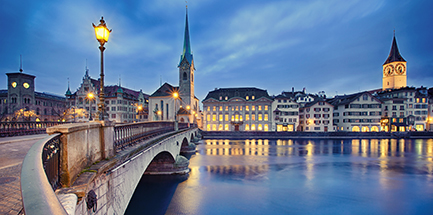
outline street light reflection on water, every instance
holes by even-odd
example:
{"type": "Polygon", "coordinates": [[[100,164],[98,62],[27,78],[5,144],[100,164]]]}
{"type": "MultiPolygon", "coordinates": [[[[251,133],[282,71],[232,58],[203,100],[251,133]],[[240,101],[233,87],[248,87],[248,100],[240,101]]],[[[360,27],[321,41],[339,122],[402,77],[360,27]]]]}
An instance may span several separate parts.
{"type": "MultiPolygon", "coordinates": [[[[146,194],[135,192],[126,214],[141,214],[144,210],[151,214],[312,214],[430,214],[433,209],[433,151],[433,139],[420,140],[400,139],[367,139],[309,140],[300,139],[278,140],[257,139],[231,140],[203,140],[197,147],[197,151],[190,159],[190,174],[186,180],[172,182],[170,194],[163,197],[159,202],[167,202],[161,206],[151,205],[145,206],[146,199],[155,198],[155,190],[146,194]],[[164,208],[158,212],[151,212],[156,207],[164,208]]],[[[152,187],[152,184],[140,183],[139,187],[152,187]]]]}

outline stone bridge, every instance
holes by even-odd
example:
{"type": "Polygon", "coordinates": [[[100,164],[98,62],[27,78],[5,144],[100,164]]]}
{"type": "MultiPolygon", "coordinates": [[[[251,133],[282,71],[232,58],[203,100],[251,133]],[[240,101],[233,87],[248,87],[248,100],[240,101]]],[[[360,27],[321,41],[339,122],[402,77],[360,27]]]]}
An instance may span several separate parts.
{"type": "Polygon", "coordinates": [[[189,172],[188,166],[189,160],[180,154],[195,152],[195,144],[191,143],[198,137],[198,128],[184,124],[177,125],[173,122],[156,122],[138,123],[116,126],[108,122],[92,122],[88,123],[61,125],[46,129],[51,136],[34,144],[24,160],[21,175],[21,184],[24,210],[26,214],[123,214],[143,174],[185,174],[189,172]]]}

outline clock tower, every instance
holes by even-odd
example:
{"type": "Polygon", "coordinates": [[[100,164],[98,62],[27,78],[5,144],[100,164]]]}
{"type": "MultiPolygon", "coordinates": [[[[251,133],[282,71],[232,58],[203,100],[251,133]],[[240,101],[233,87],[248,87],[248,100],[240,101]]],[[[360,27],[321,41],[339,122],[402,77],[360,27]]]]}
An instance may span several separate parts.
{"type": "Polygon", "coordinates": [[[194,72],[195,70],[193,56],[191,51],[189,34],[188,19],[188,11],[186,11],[186,15],[185,30],[183,50],[178,67],[179,69],[179,95],[181,99],[183,107],[191,112],[193,110],[197,112],[197,105],[195,101],[194,86],[194,72]]]}
{"type": "Polygon", "coordinates": [[[387,59],[383,65],[383,86],[382,90],[403,88],[407,86],[407,71],[406,62],[399,52],[397,45],[396,39],[394,35],[390,53],[387,59]]]}
{"type": "Polygon", "coordinates": [[[23,73],[21,68],[20,72],[12,73],[5,73],[8,77],[8,99],[9,113],[13,113],[18,110],[21,109],[29,110],[35,103],[35,87],[34,82],[35,76],[23,73]]]}

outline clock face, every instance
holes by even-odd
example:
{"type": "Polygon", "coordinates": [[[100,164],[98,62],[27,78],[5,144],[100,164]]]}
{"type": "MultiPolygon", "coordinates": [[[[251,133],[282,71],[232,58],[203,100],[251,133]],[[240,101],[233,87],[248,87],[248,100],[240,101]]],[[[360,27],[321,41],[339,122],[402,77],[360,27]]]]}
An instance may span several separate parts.
{"type": "Polygon", "coordinates": [[[404,74],[405,72],[405,68],[404,64],[399,63],[398,65],[397,63],[396,69],[396,73],[400,75],[404,74]]]}
{"type": "Polygon", "coordinates": [[[23,87],[27,89],[28,89],[30,85],[26,82],[24,84],[23,82],[23,87]]]}
{"type": "Polygon", "coordinates": [[[391,75],[393,71],[393,67],[391,65],[387,65],[384,69],[384,71],[383,71],[385,76],[387,76],[391,75]]]}
{"type": "Polygon", "coordinates": [[[16,82],[12,82],[12,84],[11,84],[14,89],[17,85],[17,83],[16,82]]]}

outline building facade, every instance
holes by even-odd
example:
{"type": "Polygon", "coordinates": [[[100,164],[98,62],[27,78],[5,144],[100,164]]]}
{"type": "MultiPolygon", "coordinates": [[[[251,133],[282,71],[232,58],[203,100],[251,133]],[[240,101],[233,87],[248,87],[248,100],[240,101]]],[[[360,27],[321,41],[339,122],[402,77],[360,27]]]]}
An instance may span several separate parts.
{"type": "Polygon", "coordinates": [[[43,93],[35,91],[35,76],[24,73],[20,68],[20,72],[12,73],[7,73],[8,81],[7,80],[8,85],[7,90],[0,90],[0,121],[64,121],[64,112],[66,108],[66,102],[64,97],[44,92],[43,93]]]}
{"type": "Polygon", "coordinates": [[[273,99],[268,94],[266,90],[254,88],[221,88],[210,92],[202,102],[203,104],[203,129],[209,131],[270,131],[272,124],[272,105],[273,99]]]}
{"type": "MultiPolygon", "coordinates": [[[[108,120],[118,123],[130,123],[134,122],[147,121],[148,115],[148,100],[149,96],[141,91],[136,91],[123,87],[119,86],[105,86],[104,91],[106,112],[108,116],[108,120]]],[[[80,87],[72,94],[69,88],[66,93],[67,109],[68,114],[67,121],[72,122],[85,122],[97,119],[99,98],[100,80],[92,79],[88,74],[88,68],[82,80],[80,87]]]]}
{"type": "Polygon", "coordinates": [[[328,102],[334,106],[333,117],[333,122],[336,127],[336,130],[340,131],[369,132],[377,132],[383,130],[381,127],[380,121],[382,117],[382,102],[376,98],[368,92],[362,92],[354,94],[342,96],[337,96],[332,99],[329,99],[328,102]]]}
{"type": "Polygon", "coordinates": [[[299,127],[298,131],[313,132],[327,132],[334,131],[333,120],[333,105],[323,100],[318,100],[308,103],[299,109],[299,127]]]}
{"type": "Polygon", "coordinates": [[[272,110],[273,116],[271,117],[272,121],[272,126],[271,131],[285,131],[290,132],[297,131],[299,124],[299,112],[300,104],[294,101],[283,94],[273,97],[274,101],[272,103],[272,110]]]}

